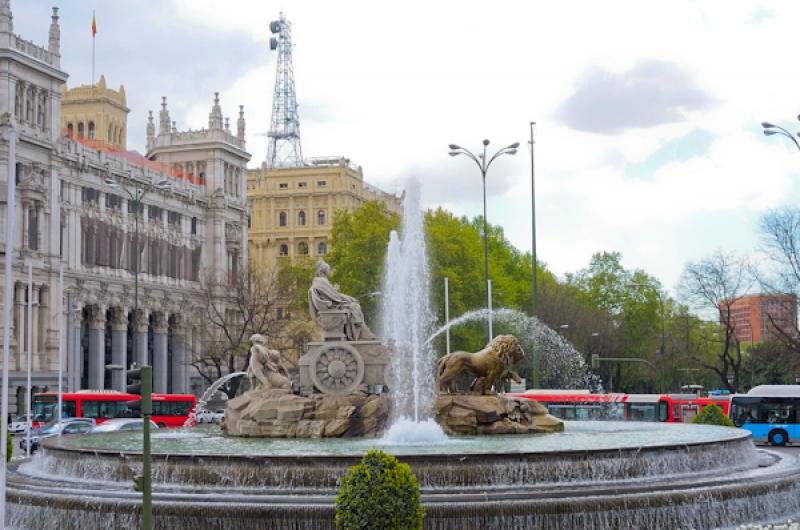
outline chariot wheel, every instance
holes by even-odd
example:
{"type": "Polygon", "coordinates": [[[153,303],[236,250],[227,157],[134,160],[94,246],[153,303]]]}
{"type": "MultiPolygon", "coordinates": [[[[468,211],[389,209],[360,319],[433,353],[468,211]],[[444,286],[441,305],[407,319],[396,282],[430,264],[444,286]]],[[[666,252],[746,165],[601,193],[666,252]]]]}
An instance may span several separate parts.
{"type": "Polygon", "coordinates": [[[348,394],[354,392],[364,381],[364,362],[359,352],[351,346],[342,342],[336,342],[325,346],[316,352],[310,360],[310,374],[312,382],[317,389],[326,394],[348,394]]]}

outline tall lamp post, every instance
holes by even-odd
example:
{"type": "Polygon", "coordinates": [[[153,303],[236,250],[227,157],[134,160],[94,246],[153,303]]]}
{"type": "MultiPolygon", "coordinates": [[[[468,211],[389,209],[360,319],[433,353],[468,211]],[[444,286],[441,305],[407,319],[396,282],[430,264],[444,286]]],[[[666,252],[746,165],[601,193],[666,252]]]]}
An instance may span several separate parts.
{"type": "MultiPolygon", "coordinates": [[[[483,152],[476,155],[472,152],[458,145],[454,144],[449,145],[450,150],[449,155],[454,157],[461,155],[465,155],[476,163],[481,173],[482,180],[483,202],[483,232],[484,254],[484,285],[487,290],[487,299],[489,295],[489,266],[488,249],[487,216],[486,179],[486,175],[491,164],[499,157],[503,155],[512,155],[516,154],[519,145],[519,141],[498,150],[494,154],[487,158],[487,148],[490,143],[488,139],[482,141],[483,147],[483,152]]],[[[487,324],[487,333],[488,337],[487,341],[491,341],[491,324],[487,324]]]]}
{"type": "MultiPolygon", "coordinates": [[[[769,122],[763,122],[761,123],[763,130],[764,136],[771,136],[776,134],[784,136],[791,140],[800,151],[800,144],[790,132],[784,128],[769,122]]],[[[798,116],[798,120],[800,120],[800,116],[798,116]]]]}
{"type": "Polygon", "coordinates": [[[659,353],[660,359],[659,384],[661,388],[661,392],[664,392],[664,374],[665,352],[665,312],[664,299],[662,293],[652,285],[645,283],[631,283],[630,287],[642,288],[652,290],[657,295],[659,303],[661,322],[661,332],[659,353]]]}
{"type": "MultiPolygon", "coordinates": [[[[163,179],[154,184],[149,184],[142,186],[137,185],[133,193],[127,188],[123,186],[115,179],[109,177],[105,179],[105,184],[114,189],[122,189],[128,196],[134,207],[135,224],[133,244],[134,260],[134,312],[133,323],[134,329],[133,336],[132,351],[134,356],[138,355],[138,346],[139,292],[139,271],[140,267],[139,240],[139,219],[143,212],[143,199],[148,192],[154,189],[165,191],[171,188],[171,183],[165,179],[163,179]]],[[[124,384],[126,379],[125,374],[128,365],[123,367],[121,378],[124,384]]]]}

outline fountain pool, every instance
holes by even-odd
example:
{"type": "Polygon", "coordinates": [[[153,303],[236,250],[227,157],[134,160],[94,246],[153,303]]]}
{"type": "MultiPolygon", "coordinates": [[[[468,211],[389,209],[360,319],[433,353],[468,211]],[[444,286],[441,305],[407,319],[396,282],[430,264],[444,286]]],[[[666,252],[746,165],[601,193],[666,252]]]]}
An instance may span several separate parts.
{"type": "MultiPolygon", "coordinates": [[[[564,432],[546,435],[455,437],[446,444],[392,444],[382,440],[225,438],[214,426],[156,433],[153,440],[154,509],[159,529],[214,528],[297,530],[333,530],[333,503],[338,481],[368,448],[381,447],[409,464],[420,481],[427,510],[424,528],[439,530],[474,528],[522,530],[532,528],[647,529],[718,528],[800,512],[800,457],[755,448],[747,432],[730,428],[674,424],[599,422],[567,422],[564,432]]],[[[132,528],[137,525],[140,495],[132,490],[132,478],[140,471],[140,442],[135,433],[111,434],[46,440],[39,456],[16,467],[9,478],[9,525],[30,530],[53,528],[132,528]]]]}

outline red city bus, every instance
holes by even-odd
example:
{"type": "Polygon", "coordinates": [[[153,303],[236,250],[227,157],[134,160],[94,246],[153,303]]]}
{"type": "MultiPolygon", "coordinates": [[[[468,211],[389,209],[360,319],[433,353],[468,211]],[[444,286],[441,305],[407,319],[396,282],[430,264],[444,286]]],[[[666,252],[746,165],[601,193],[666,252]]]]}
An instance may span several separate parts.
{"type": "Polygon", "coordinates": [[[515,397],[531,399],[544,403],[552,415],[565,420],[618,420],[664,422],[690,422],[705,406],[713,403],[719,405],[727,415],[730,401],[726,398],[717,398],[699,397],[693,394],[660,395],[656,394],[595,394],[580,390],[530,390],[524,393],[508,395],[515,397]]]}
{"type": "MultiPolygon", "coordinates": [[[[94,418],[99,425],[110,418],[140,417],[140,410],[130,406],[130,401],[138,401],[142,397],[138,395],[106,390],[82,390],[77,392],[62,394],[62,417],[75,417],[94,418]]],[[[152,394],[153,411],[152,420],[161,427],[183,427],[189,418],[193,417],[196,405],[196,396],[189,394],[152,394]]],[[[55,417],[59,394],[53,391],[34,395],[33,402],[34,419],[41,422],[49,422],[55,417]]]]}

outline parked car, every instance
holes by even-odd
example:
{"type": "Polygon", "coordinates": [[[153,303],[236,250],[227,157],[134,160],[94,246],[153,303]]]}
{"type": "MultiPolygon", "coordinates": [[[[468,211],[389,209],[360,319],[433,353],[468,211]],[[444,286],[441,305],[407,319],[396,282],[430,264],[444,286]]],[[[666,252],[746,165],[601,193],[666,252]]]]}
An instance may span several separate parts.
{"type": "Polygon", "coordinates": [[[28,415],[20,415],[13,419],[11,423],[9,423],[8,430],[13,434],[25,433],[27,428],[28,415]]]}
{"type": "Polygon", "coordinates": [[[212,411],[208,410],[202,410],[196,413],[196,420],[198,424],[207,423],[219,423],[223,421],[225,416],[225,411],[223,410],[212,411]]]}
{"type": "MultiPolygon", "coordinates": [[[[31,452],[37,451],[43,439],[61,435],[87,434],[95,427],[96,423],[94,419],[88,418],[68,418],[39,429],[32,430],[30,438],[31,444],[31,452]]],[[[27,444],[27,436],[22,438],[19,445],[22,450],[26,450],[27,444]]]]}
{"type": "MultiPolygon", "coordinates": [[[[144,422],[142,418],[118,418],[108,420],[99,425],[95,426],[91,431],[91,433],[102,433],[126,431],[143,430],[144,422]]],[[[151,420],[150,423],[150,429],[159,429],[157,424],[151,420]]]]}

